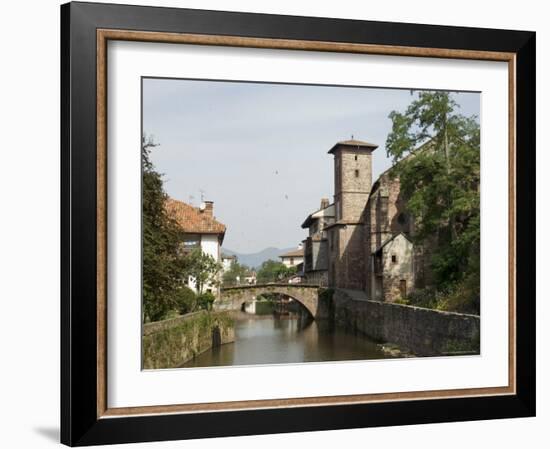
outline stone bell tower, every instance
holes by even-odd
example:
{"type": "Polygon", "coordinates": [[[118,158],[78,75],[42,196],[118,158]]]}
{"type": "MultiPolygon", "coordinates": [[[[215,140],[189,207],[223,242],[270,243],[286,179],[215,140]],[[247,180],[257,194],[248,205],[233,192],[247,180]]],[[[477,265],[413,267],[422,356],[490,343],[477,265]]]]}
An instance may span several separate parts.
{"type": "Polygon", "coordinates": [[[329,285],[337,287],[355,289],[366,289],[364,250],[365,232],[363,216],[370,193],[372,184],[372,152],[376,149],[377,145],[362,141],[352,139],[336,143],[327,153],[334,155],[334,198],[336,221],[330,228],[328,234],[330,259],[329,270],[329,285]]]}
{"type": "Polygon", "coordinates": [[[369,197],[372,184],[372,153],[377,147],[377,145],[357,140],[346,140],[348,141],[339,142],[332,147],[328,154],[334,154],[334,179],[335,183],[334,194],[334,198],[336,206],[336,219],[352,222],[356,222],[361,221],[363,212],[369,197]]]}

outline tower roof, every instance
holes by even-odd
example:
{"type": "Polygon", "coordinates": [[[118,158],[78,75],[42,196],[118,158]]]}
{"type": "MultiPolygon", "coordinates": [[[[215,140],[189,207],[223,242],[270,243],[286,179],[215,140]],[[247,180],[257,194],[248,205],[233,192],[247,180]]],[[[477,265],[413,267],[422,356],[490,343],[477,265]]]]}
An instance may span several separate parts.
{"type": "Polygon", "coordinates": [[[335,150],[340,147],[355,148],[353,149],[368,151],[370,152],[376,149],[378,145],[371,143],[354,139],[350,139],[352,140],[347,140],[338,142],[327,152],[330,154],[334,154],[335,150]]]}

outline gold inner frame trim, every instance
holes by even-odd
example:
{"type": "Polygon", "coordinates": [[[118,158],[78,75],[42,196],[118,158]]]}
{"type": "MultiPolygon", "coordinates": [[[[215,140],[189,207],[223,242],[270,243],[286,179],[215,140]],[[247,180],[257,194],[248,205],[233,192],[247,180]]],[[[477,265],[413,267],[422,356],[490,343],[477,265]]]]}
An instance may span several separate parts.
{"type": "Polygon", "coordinates": [[[97,182],[97,418],[111,418],[134,415],[213,412],[218,411],[336,405],[430,399],[511,395],[516,393],[516,266],[515,262],[516,196],[515,161],[516,157],[515,129],[516,125],[516,76],[516,53],[453,49],[399,46],[243,37],[234,36],[169,33],[108,29],[97,29],[97,36],[97,182]],[[185,404],[108,408],[107,393],[107,234],[107,44],[110,40],[256,48],[333,52],[398,56],[479,60],[508,62],[509,82],[509,235],[509,365],[507,386],[495,387],[354,395],[293,398],[189,404],[185,404]]]}

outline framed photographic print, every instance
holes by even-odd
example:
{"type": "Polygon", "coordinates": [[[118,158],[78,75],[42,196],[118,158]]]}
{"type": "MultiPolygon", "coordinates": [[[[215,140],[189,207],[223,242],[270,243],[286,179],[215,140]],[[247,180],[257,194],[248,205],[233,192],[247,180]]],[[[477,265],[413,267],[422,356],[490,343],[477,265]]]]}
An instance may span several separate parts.
{"type": "Polygon", "coordinates": [[[62,317],[61,439],[68,446],[535,416],[535,34],[531,32],[71,2],[61,7],[62,108],[62,317]]]}

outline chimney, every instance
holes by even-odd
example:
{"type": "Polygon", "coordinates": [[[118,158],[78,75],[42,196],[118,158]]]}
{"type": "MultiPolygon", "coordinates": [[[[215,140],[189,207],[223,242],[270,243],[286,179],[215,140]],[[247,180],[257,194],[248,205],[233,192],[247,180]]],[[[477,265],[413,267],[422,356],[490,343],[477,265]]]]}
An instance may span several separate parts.
{"type": "Polygon", "coordinates": [[[211,217],[213,216],[213,206],[214,202],[212,201],[205,201],[205,208],[204,213],[211,217]]]}
{"type": "Polygon", "coordinates": [[[329,205],[329,199],[327,198],[322,198],[321,200],[320,209],[324,209],[328,207],[329,205]]]}

